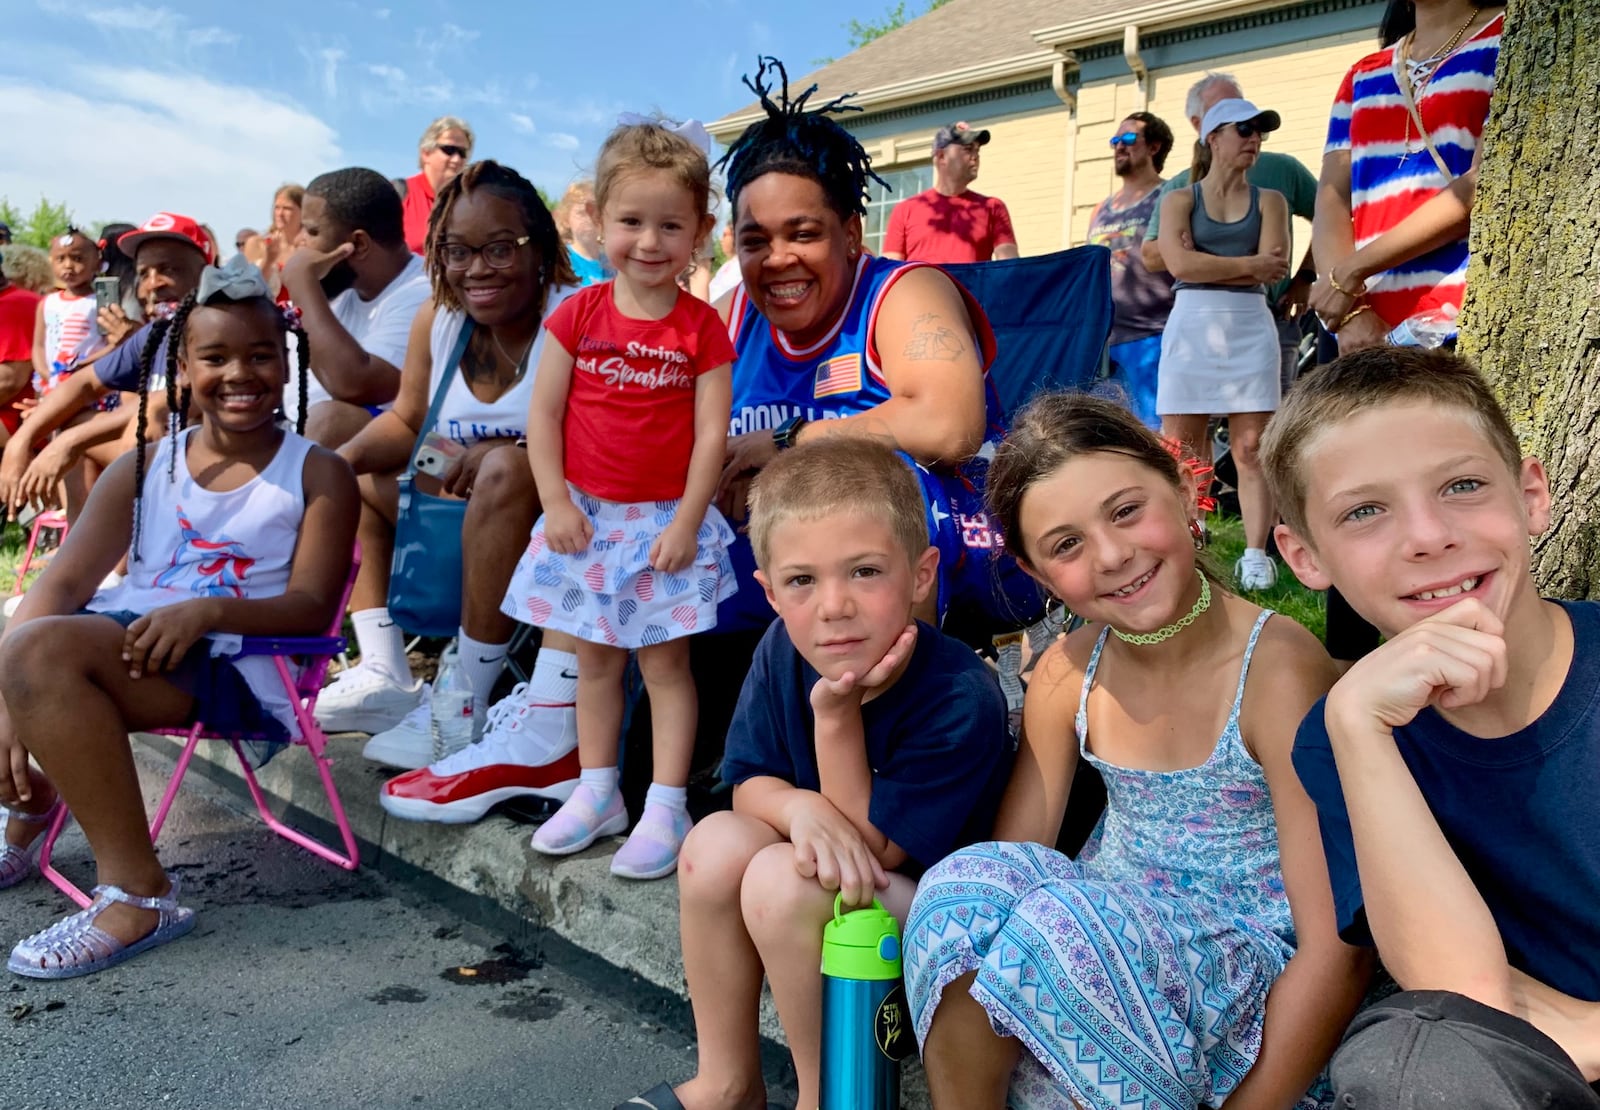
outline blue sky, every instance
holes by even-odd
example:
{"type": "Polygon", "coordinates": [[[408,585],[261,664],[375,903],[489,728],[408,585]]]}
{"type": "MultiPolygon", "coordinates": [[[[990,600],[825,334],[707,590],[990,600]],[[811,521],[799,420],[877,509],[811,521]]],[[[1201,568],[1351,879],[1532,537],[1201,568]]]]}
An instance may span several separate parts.
{"type": "Polygon", "coordinates": [[[0,165],[0,194],[26,212],[41,194],[68,204],[81,222],[140,221],[159,208],[184,212],[212,225],[226,244],[239,226],[262,226],[277,185],[341,166],[363,164],[395,177],[415,172],[416,141],[428,121],[445,112],[465,117],[477,131],[477,155],[507,161],[553,194],[581,173],[620,110],[712,119],[751,100],[738,81],[760,53],[776,53],[798,76],[818,57],[846,53],[846,19],[878,16],[889,0],[813,0],[801,6],[749,0],[599,0],[589,3],[447,3],[440,0],[292,0],[244,5],[192,0],[126,4],[111,0],[6,0],[0,70],[0,130],[10,138],[0,165]]]}

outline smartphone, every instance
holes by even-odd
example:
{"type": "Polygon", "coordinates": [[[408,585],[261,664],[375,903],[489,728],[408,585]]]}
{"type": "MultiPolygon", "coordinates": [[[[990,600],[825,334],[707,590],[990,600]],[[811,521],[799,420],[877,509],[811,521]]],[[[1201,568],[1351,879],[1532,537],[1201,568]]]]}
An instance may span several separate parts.
{"type": "Polygon", "coordinates": [[[93,283],[97,312],[121,303],[120,278],[114,275],[102,275],[94,278],[93,283]]]}
{"type": "Polygon", "coordinates": [[[466,452],[466,448],[437,432],[433,431],[428,433],[424,438],[416,460],[416,470],[442,480],[466,452]]]}

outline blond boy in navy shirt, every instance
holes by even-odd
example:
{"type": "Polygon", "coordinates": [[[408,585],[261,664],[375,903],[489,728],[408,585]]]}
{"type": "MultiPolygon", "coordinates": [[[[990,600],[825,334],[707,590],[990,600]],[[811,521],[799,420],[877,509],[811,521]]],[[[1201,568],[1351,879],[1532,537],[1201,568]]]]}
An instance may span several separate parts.
{"type": "Polygon", "coordinates": [[[1347,356],[1301,380],[1270,424],[1263,445],[1266,469],[1285,522],[1278,529],[1278,546],[1301,581],[1315,589],[1335,587],[1388,641],[1353,667],[1302,723],[1294,763],[1318,810],[1342,936],[1349,942],[1372,944],[1403,991],[1358,1015],[1329,1072],[1342,1107],[1391,1108],[1600,1107],[1600,1035],[1600,827],[1593,819],[1600,779],[1600,604],[1545,601],[1531,578],[1529,541],[1550,525],[1550,493],[1542,464],[1521,454],[1509,423],[1482,379],[1467,362],[1445,352],[1383,347],[1347,356]]]}
{"type": "Polygon", "coordinates": [[[762,471],[754,490],[749,528],[761,585],[778,617],[756,651],[728,736],[722,774],[734,788],[732,812],[714,814],[696,826],[684,844],[679,873],[682,945],[699,1049],[699,1074],[674,1090],[665,1083],[624,1105],[668,1109],[765,1106],[759,1054],[758,1008],[763,975],[770,985],[796,1067],[801,1107],[817,1105],[821,1027],[820,937],[839,893],[848,907],[878,899],[903,922],[921,872],[958,847],[987,838],[1012,765],[1004,697],[991,670],[965,646],[911,616],[936,586],[938,550],[929,545],[919,481],[901,456],[877,441],[840,435],[786,450],[762,471]]]}

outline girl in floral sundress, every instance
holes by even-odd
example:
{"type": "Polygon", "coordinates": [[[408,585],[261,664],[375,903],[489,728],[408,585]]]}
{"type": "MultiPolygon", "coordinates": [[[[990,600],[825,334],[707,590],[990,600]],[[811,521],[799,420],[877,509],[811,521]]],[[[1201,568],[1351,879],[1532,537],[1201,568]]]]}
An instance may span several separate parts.
{"type": "Polygon", "coordinates": [[[1038,399],[1018,418],[990,469],[989,499],[1021,565],[1089,625],[1050,646],[1036,666],[1025,704],[1024,737],[991,843],[963,849],[926,873],[911,911],[904,944],[907,988],[936,1106],[1109,1108],[1312,1107],[1326,1104],[1319,1076],[1365,989],[1365,957],[1340,941],[1313,808],[1289,760],[1297,724],[1336,677],[1326,653],[1306,629],[1223,591],[1198,563],[1195,483],[1156,437],[1114,404],[1079,395],[1038,399]],[[1080,759],[1096,767],[1106,783],[1107,811],[1076,860],[1053,851],[1080,759]]]}

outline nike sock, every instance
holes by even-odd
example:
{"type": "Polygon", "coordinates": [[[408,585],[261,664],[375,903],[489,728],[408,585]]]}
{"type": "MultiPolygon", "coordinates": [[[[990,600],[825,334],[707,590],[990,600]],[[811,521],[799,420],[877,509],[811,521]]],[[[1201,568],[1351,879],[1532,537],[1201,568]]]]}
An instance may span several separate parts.
{"type": "Polygon", "coordinates": [[[529,699],[545,704],[566,705],[575,703],[577,688],[577,656],[573,653],[542,647],[536,657],[534,669],[529,681],[529,699]]]}
{"type": "Polygon", "coordinates": [[[587,785],[602,807],[607,805],[617,789],[619,780],[619,769],[615,766],[596,768],[583,768],[580,772],[580,785],[587,785]]]}
{"type": "Polygon", "coordinates": [[[457,642],[460,666],[480,706],[485,705],[505,662],[509,641],[500,643],[487,643],[473,639],[463,630],[459,631],[457,642]]]}
{"type": "Polygon", "coordinates": [[[382,670],[402,685],[410,686],[413,680],[406,653],[404,632],[391,618],[387,608],[375,608],[351,613],[350,618],[354,629],[361,662],[382,670]]]}
{"type": "Polygon", "coordinates": [[[678,814],[685,814],[687,810],[687,787],[672,787],[653,782],[647,790],[645,801],[646,806],[654,804],[661,805],[678,814]]]}

